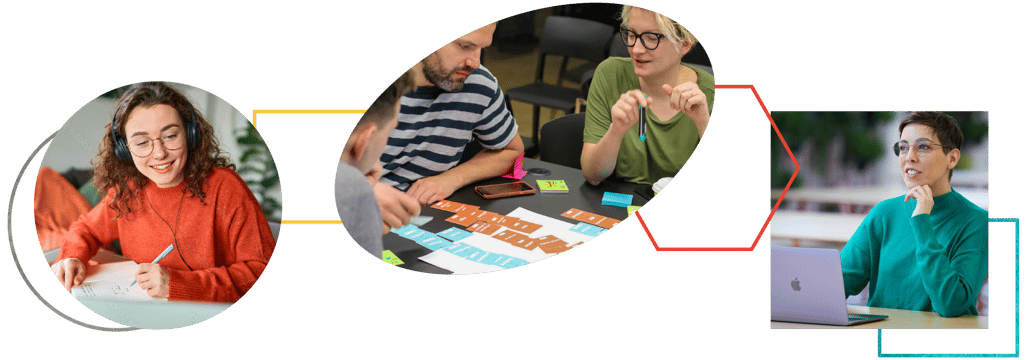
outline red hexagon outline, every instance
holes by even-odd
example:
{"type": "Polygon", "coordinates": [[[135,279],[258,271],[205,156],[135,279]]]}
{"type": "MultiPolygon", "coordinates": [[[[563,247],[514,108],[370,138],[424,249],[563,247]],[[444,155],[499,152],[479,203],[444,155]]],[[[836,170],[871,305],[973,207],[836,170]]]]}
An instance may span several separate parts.
{"type": "Polygon", "coordinates": [[[656,251],[753,251],[757,245],[759,240],[765,231],[781,202],[784,198],[801,168],[777,126],[755,88],[753,85],[716,85],[715,88],[720,89],[750,89],[762,108],[782,144],[785,148],[792,161],[795,166],[795,170],[778,200],[774,206],[763,226],[750,247],[663,247],[659,246],[646,225],[639,210],[635,214],[652,243],[656,251]]]}

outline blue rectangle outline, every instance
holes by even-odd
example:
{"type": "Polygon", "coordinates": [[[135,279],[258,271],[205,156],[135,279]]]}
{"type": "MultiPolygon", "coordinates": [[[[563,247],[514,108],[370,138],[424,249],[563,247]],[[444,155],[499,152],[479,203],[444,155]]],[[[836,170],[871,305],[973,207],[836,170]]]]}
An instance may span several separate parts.
{"type": "Polygon", "coordinates": [[[993,359],[1004,358],[1020,358],[1020,217],[992,217],[988,219],[988,223],[1013,223],[1016,228],[1016,285],[1013,292],[1016,296],[1016,306],[1015,311],[1016,326],[1015,331],[1016,347],[1013,353],[966,354],[946,353],[923,354],[901,353],[885,353],[880,350],[884,346],[883,335],[884,330],[877,329],[877,358],[989,358],[993,359]]]}

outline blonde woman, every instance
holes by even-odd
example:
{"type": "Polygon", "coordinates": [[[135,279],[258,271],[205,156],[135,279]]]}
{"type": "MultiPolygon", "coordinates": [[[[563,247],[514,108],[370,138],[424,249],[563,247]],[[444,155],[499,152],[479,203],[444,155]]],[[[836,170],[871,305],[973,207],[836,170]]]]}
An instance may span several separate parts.
{"type": "Polygon", "coordinates": [[[584,176],[593,186],[612,176],[621,181],[643,184],[651,184],[664,177],[673,177],[689,158],[704,133],[710,118],[714,92],[714,79],[711,74],[681,62],[681,58],[692,49],[697,41],[683,26],[663,15],[641,8],[625,6],[622,12],[622,28],[619,35],[631,54],[629,58],[611,57],[599,65],[589,92],[581,160],[584,176]],[[640,137],[639,122],[645,121],[645,138],[640,137]],[[644,119],[639,115],[641,108],[645,108],[644,119]]]}

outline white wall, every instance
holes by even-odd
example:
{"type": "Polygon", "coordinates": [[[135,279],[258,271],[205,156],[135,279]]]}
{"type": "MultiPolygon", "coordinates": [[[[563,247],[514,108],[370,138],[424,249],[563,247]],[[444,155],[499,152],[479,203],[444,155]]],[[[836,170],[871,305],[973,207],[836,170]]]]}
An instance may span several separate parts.
{"type": "MultiPolygon", "coordinates": [[[[81,169],[92,169],[91,161],[98,151],[98,145],[113,114],[115,104],[113,99],[97,98],[88,102],[71,117],[57,133],[47,149],[42,163],[59,172],[64,172],[72,168],[81,169]]],[[[229,153],[232,161],[237,164],[241,153],[235,140],[235,129],[246,126],[251,126],[248,119],[232,106],[220,98],[201,89],[181,84],[170,84],[184,93],[198,110],[212,125],[222,150],[229,153]]]]}

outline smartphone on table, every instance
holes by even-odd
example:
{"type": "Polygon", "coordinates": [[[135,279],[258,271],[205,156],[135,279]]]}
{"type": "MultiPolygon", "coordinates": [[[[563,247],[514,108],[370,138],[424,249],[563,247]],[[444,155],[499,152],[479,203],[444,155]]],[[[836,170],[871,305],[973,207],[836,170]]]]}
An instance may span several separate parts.
{"type": "Polygon", "coordinates": [[[481,196],[486,199],[493,199],[500,198],[523,195],[535,194],[535,189],[525,182],[523,181],[515,182],[490,185],[484,185],[475,187],[475,191],[481,196]]]}

